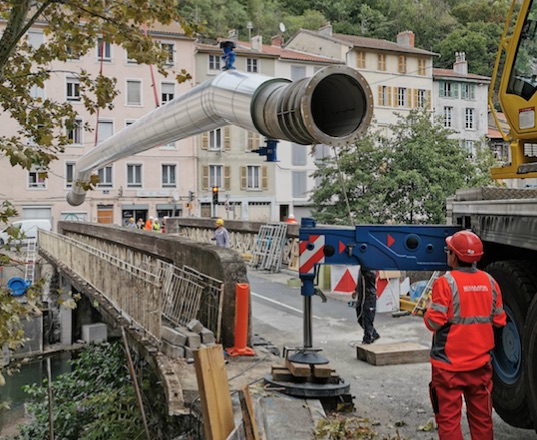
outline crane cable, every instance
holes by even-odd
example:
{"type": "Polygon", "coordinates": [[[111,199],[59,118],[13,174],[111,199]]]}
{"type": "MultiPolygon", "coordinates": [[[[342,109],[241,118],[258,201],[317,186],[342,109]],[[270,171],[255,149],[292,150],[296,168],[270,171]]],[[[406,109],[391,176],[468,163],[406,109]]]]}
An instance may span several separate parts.
{"type": "Polygon", "coordinates": [[[337,150],[334,145],[333,147],[334,155],[339,178],[340,178],[340,182],[347,211],[348,218],[349,220],[349,225],[354,227],[353,223],[350,206],[347,192],[344,179],[343,177],[343,173],[340,166],[338,154],[337,150]]]}

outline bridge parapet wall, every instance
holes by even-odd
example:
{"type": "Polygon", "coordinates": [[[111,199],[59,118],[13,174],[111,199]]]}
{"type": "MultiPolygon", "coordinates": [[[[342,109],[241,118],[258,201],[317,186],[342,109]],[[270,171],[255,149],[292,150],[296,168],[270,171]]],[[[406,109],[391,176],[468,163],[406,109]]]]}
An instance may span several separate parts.
{"type": "MultiPolygon", "coordinates": [[[[185,237],[197,242],[209,243],[214,231],[214,219],[189,217],[172,217],[167,219],[166,227],[166,231],[171,234],[176,234],[180,236],[185,237]]],[[[262,226],[268,224],[263,222],[256,222],[233,220],[225,220],[225,227],[229,231],[230,235],[231,248],[239,252],[244,256],[252,256],[258,232],[262,226]]],[[[293,244],[298,243],[299,229],[299,224],[288,224],[287,231],[287,240],[283,251],[282,264],[289,267],[293,259],[293,244]]]]}
{"type": "Polygon", "coordinates": [[[153,258],[171,263],[178,267],[188,266],[210,277],[223,281],[224,285],[224,296],[222,313],[221,340],[224,347],[234,346],[235,294],[235,287],[237,283],[248,283],[246,265],[240,254],[234,250],[217,247],[209,242],[205,243],[198,242],[172,234],[160,234],[149,231],[141,231],[117,226],[83,222],[58,222],[58,232],[63,235],[69,236],[129,262],[133,252],[141,252],[147,255],[149,259],[153,258]]]}

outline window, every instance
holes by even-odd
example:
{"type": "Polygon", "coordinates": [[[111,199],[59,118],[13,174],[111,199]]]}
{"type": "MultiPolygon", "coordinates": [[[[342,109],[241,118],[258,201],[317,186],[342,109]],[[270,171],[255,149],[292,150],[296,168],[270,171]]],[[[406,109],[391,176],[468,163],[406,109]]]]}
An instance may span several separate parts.
{"type": "Polygon", "coordinates": [[[98,169],[97,174],[98,172],[99,182],[98,187],[103,188],[108,188],[112,187],[112,167],[111,165],[98,169]]]}
{"type": "Polygon", "coordinates": [[[113,122],[111,121],[101,121],[101,119],[98,123],[98,128],[97,126],[98,131],[97,136],[97,144],[99,144],[105,140],[113,135],[113,122]]]}
{"type": "Polygon", "coordinates": [[[166,51],[167,55],[166,65],[173,65],[175,64],[174,57],[175,50],[174,45],[173,43],[161,43],[161,48],[166,51]]]}
{"type": "Polygon", "coordinates": [[[44,99],[45,97],[45,92],[44,88],[42,88],[36,85],[33,85],[31,88],[30,92],[30,96],[35,99],[39,98],[44,99]]]}
{"type": "Polygon", "coordinates": [[[446,82],[441,82],[440,85],[440,97],[451,98],[458,98],[458,87],[456,83],[446,82]]]}
{"type": "Polygon", "coordinates": [[[247,58],[246,63],[246,68],[247,72],[256,73],[258,72],[258,59],[251,58],[247,58]]]}
{"type": "Polygon", "coordinates": [[[44,42],[44,37],[43,32],[39,31],[31,30],[29,30],[27,34],[28,42],[29,45],[35,50],[39,48],[44,42]]]}
{"type": "Polygon", "coordinates": [[[28,173],[28,187],[32,189],[46,189],[46,182],[47,172],[45,168],[36,166],[32,166],[31,170],[28,173]]]}
{"type": "Polygon", "coordinates": [[[132,188],[137,188],[142,187],[142,164],[127,164],[127,187],[132,188]]]}
{"type": "Polygon", "coordinates": [[[366,68],[366,63],[365,52],[363,51],[358,51],[357,54],[357,63],[356,61],[357,68],[366,68]]]}
{"type": "Polygon", "coordinates": [[[161,104],[164,105],[174,99],[175,90],[175,86],[174,83],[161,83],[161,104]]]}
{"type": "Polygon", "coordinates": [[[78,78],[72,77],[67,77],[66,80],[66,99],[69,101],[79,101],[81,100],[80,93],[80,83],[78,78]]]}
{"type": "Polygon", "coordinates": [[[107,61],[111,61],[111,45],[110,43],[103,40],[102,38],[98,38],[97,45],[97,57],[100,62],[100,60],[107,61]]]}
{"type": "Polygon", "coordinates": [[[427,91],[422,89],[418,89],[416,93],[416,107],[421,108],[427,108],[427,91]]]}
{"type": "Polygon", "coordinates": [[[216,186],[220,188],[223,187],[223,182],[222,178],[223,166],[221,165],[210,165],[209,168],[209,186],[211,187],[216,186]]]}
{"type": "Polygon", "coordinates": [[[292,159],[292,165],[297,166],[302,166],[307,165],[307,160],[308,146],[301,145],[294,143],[292,143],[292,156],[291,161],[292,159]]]}
{"type": "Polygon", "coordinates": [[[476,151],[475,142],[472,140],[464,140],[463,143],[464,148],[467,150],[469,157],[475,157],[476,155],[476,151]]]}
{"type": "Polygon", "coordinates": [[[257,149],[261,146],[261,138],[259,134],[254,132],[248,131],[247,138],[247,150],[250,151],[257,149]]]}
{"type": "Polygon", "coordinates": [[[79,118],[75,119],[74,124],[72,127],[67,127],[67,136],[73,145],[82,145],[83,141],[82,140],[82,126],[83,124],[82,119],[79,118]]]}
{"type": "Polygon", "coordinates": [[[397,100],[397,105],[400,107],[408,107],[408,92],[407,88],[398,87],[398,91],[397,100]]]}
{"type": "Polygon", "coordinates": [[[378,70],[381,71],[386,71],[386,55],[384,54],[378,54],[378,70]]]}
{"type": "Polygon", "coordinates": [[[461,95],[462,99],[471,100],[475,100],[475,84],[471,84],[465,83],[461,85],[461,95]]]}
{"type": "Polygon", "coordinates": [[[222,149],[222,132],[221,128],[217,128],[219,129],[211,130],[209,133],[209,144],[208,149],[211,150],[221,151],[222,149]]]}
{"type": "Polygon", "coordinates": [[[71,188],[73,184],[73,183],[75,164],[74,162],[66,162],[65,165],[65,187],[67,188],[71,188]]]}
{"type": "Polygon", "coordinates": [[[221,69],[221,57],[216,55],[209,55],[209,70],[212,71],[220,71],[221,69]]]}
{"type": "Polygon", "coordinates": [[[176,186],[176,165],[172,164],[166,164],[162,165],[162,187],[165,188],[171,188],[169,187],[175,188],[176,186]]]}
{"type": "Polygon", "coordinates": [[[379,106],[390,106],[391,104],[391,88],[387,86],[379,86],[378,89],[379,106]]]}
{"type": "Polygon", "coordinates": [[[306,67],[304,66],[291,66],[291,79],[292,81],[296,81],[306,77],[306,67]]]}
{"type": "Polygon", "coordinates": [[[444,127],[449,128],[453,126],[453,107],[444,107],[444,127]]]}
{"type": "Polygon", "coordinates": [[[425,59],[418,59],[418,75],[422,75],[422,76],[426,75],[426,63],[425,59]]]}
{"type": "Polygon", "coordinates": [[[303,171],[293,171],[292,174],[292,194],[294,198],[303,198],[307,197],[307,172],[303,171]]]}
{"type": "Polygon", "coordinates": [[[475,125],[475,109],[471,108],[466,108],[465,111],[465,128],[468,129],[472,130],[476,128],[475,125]]]}
{"type": "Polygon", "coordinates": [[[407,61],[406,56],[402,55],[401,54],[398,58],[398,72],[401,73],[406,73],[407,71],[407,61]]]}
{"type": "Polygon", "coordinates": [[[137,80],[127,80],[127,100],[126,105],[134,105],[139,106],[142,104],[141,99],[141,81],[137,80]]]}
{"type": "Polygon", "coordinates": [[[260,171],[261,167],[259,166],[247,166],[247,188],[250,189],[259,189],[261,188],[260,179],[260,171]]]}

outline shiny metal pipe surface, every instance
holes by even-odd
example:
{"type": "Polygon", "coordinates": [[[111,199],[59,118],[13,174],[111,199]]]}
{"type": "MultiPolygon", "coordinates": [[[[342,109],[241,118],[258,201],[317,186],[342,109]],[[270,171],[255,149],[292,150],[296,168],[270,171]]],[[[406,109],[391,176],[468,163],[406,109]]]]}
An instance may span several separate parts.
{"type": "Polygon", "coordinates": [[[150,149],[154,147],[203,133],[225,125],[235,125],[251,131],[257,131],[268,139],[285,140],[304,145],[321,144],[340,146],[354,142],[368,128],[373,112],[373,99],[369,86],[363,77],[355,70],[346,66],[330,66],[320,70],[312,77],[293,82],[282,78],[276,78],[233,70],[228,70],[201,84],[145,116],[104,141],[76,162],[72,189],[66,199],[73,207],[83,204],[86,194],[84,185],[88,183],[93,172],[116,161],[150,149]]]}

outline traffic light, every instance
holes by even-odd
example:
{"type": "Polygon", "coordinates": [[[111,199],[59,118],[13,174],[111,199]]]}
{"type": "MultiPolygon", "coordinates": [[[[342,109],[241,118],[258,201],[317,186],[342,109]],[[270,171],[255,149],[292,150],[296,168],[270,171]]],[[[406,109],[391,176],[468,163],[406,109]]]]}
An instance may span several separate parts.
{"type": "Polygon", "coordinates": [[[189,191],[189,202],[193,202],[194,200],[194,193],[193,191],[189,191]]]}
{"type": "Polygon", "coordinates": [[[213,203],[214,205],[218,204],[218,194],[219,190],[218,186],[214,186],[212,187],[213,203]]]}

